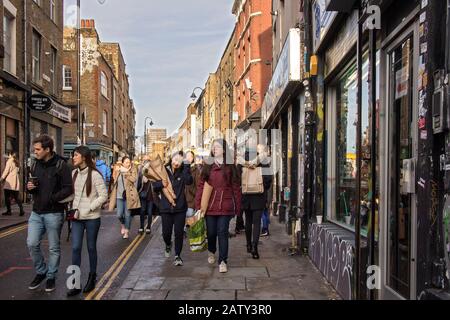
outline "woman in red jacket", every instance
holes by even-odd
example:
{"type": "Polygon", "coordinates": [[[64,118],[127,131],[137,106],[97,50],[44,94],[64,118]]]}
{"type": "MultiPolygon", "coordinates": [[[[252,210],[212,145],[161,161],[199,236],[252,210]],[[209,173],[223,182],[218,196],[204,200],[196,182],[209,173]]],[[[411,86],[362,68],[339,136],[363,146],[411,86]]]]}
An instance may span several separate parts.
{"type": "Polygon", "coordinates": [[[206,215],[207,232],[208,242],[208,260],[209,264],[215,264],[215,254],[217,250],[217,238],[219,243],[219,273],[225,273],[228,271],[227,266],[229,234],[229,224],[231,219],[236,215],[240,214],[241,199],[240,180],[240,176],[236,167],[230,150],[226,141],[222,139],[217,139],[212,143],[211,159],[205,159],[205,164],[202,170],[201,178],[196,193],[196,209],[200,209],[204,183],[206,182],[214,188],[210,198],[206,215]]]}

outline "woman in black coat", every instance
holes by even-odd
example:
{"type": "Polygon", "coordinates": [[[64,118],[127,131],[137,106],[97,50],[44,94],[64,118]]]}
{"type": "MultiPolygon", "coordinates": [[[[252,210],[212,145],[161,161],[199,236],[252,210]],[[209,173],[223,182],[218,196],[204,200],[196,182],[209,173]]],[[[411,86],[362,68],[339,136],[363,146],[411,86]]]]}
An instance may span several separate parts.
{"type": "Polygon", "coordinates": [[[161,214],[162,220],[163,238],[166,245],[165,252],[165,256],[169,259],[172,248],[172,230],[174,230],[175,236],[175,257],[174,266],[183,266],[183,261],[181,258],[181,253],[183,245],[185,220],[188,207],[185,195],[185,186],[193,184],[193,179],[190,170],[190,164],[183,162],[183,152],[177,152],[172,157],[169,162],[165,167],[174,192],[176,196],[175,206],[173,206],[161,190],[168,185],[163,183],[163,181],[157,181],[153,183],[154,191],[161,193],[161,199],[159,205],[159,209],[161,214]]]}
{"type": "Polygon", "coordinates": [[[247,244],[247,252],[252,254],[253,259],[259,259],[258,245],[261,231],[261,224],[263,212],[266,208],[268,193],[272,183],[272,175],[267,173],[269,167],[270,169],[270,161],[264,152],[256,153],[256,151],[251,152],[247,151],[245,155],[245,159],[242,159],[240,167],[242,173],[244,166],[248,166],[251,164],[256,167],[266,168],[262,170],[264,191],[262,193],[252,194],[245,194],[243,191],[242,198],[242,205],[241,209],[245,212],[245,228],[247,244]]]}

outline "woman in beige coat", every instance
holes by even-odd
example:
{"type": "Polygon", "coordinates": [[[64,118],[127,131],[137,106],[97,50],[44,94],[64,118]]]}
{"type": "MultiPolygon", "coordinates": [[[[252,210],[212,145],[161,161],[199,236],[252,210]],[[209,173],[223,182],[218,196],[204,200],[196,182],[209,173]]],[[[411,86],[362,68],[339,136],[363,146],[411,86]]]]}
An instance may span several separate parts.
{"type": "Polygon", "coordinates": [[[19,194],[21,184],[20,183],[20,168],[16,153],[10,153],[5,169],[0,179],[0,183],[3,184],[4,193],[7,210],[2,216],[11,216],[11,198],[14,198],[19,207],[20,211],[20,216],[24,216],[24,212],[21,200],[19,194]]]}
{"type": "Polygon", "coordinates": [[[128,239],[132,221],[131,210],[138,209],[141,207],[139,196],[136,186],[137,176],[137,170],[132,166],[130,158],[124,157],[122,160],[122,165],[119,170],[115,170],[113,177],[113,186],[110,199],[109,211],[113,211],[117,206],[117,216],[121,224],[121,233],[124,239],[128,239]]]}

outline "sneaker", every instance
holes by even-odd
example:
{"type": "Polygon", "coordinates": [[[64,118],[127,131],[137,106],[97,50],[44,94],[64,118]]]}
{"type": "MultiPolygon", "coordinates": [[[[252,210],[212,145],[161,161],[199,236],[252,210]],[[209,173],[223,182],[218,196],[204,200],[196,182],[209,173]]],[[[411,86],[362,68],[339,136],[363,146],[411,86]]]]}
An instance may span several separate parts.
{"type": "Polygon", "coordinates": [[[129,239],[129,234],[128,230],[125,230],[125,232],[123,236],[123,239],[129,239]]]}
{"type": "Polygon", "coordinates": [[[29,286],[30,291],[31,290],[34,290],[38,288],[43,281],[45,280],[46,276],[47,275],[39,275],[38,273],[34,279],[29,286]]]}
{"type": "Polygon", "coordinates": [[[225,262],[221,262],[221,264],[219,266],[219,272],[222,273],[226,273],[228,272],[227,265],[225,262]]]}
{"type": "Polygon", "coordinates": [[[55,279],[47,279],[46,285],[45,292],[53,292],[56,288],[56,283],[55,279]]]}
{"type": "Polygon", "coordinates": [[[168,258],[170,257],[171,253],[171,246],[166,246],[165,251],[165,257],[168,258]]]}
{"type": "Polygon", "coordinates": [[[144,233],[144,229],[142,227],[141,230],[140,228],[138,232],[141,234],[142,234],[144,233]]]}
{"type": "Polygon", "coordinates": [[[151,229],[146,229],[146,234],[150,235],[151,233],[151,229]]]}
{"type": "Polygon", "coordinates": [[[265,237],[269,236],[269,232],[267,231],[263,232],[263,234],[262,232],[261,237],[265,237]]]}
{"type": "Polygon", "coordinates": [[[121,228],[121,235],[123,236],[125,234],[125,230],[126,230],[124,225],[122,225],[121,228]]]}
{"type": "Polygon", "coordinates": [[[177,266],[183,266],[183,261],[180,256],[176,256],[175,258],[174,265],[177,266]]]}
{"type": "Polygon", "coordinates": [[[215,264],[215,254],[210,252],[208,252],[208,263],[211,265],[215,264]]]}

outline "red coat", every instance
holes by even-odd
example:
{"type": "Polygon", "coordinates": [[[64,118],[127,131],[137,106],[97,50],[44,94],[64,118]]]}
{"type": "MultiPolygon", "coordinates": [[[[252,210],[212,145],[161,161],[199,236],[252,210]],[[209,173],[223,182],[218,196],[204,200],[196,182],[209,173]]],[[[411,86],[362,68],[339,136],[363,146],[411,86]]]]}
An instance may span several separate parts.
{"type": "MultiPolygon", "coordinates": [[[[239,182],[231,184],[224,179],[224,175],[221,168],[215,164],[213,164],[211,170],[208,182],[213,188],[212,194],[209,201],[207,215],[232,215],[232,216],[241,214],[241,200],[242,196],[240,183],[239,182]]],[[[195,199],[196,209],[200,209],[201,205],[201,199],[205,181],[201,178],[198,185],[195,199]]],[[[227,175],[231,179],[231,172],[227,173],[227,175]]]]}

